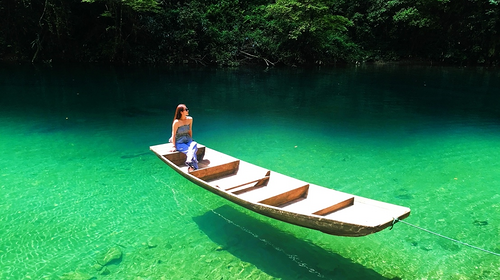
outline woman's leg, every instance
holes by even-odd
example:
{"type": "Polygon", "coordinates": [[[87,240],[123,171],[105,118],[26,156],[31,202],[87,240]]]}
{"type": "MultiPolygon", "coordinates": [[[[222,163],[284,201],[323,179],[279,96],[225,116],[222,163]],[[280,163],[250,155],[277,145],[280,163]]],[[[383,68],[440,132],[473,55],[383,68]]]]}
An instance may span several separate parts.
{"type": "Polygon", "coordinates": [[[181,142],[176,143],[176,146],[177,150],[185,154],[186,154],[186,165],[187,165],[194,168],[195,170],[198,169],[198,163],[196,154],[198,149],[197,146],[197,142],[193,141],[191,141],[187,143],[179,143],[181,142]]]}
{"type": "Polygon", "coordinates": [[[193,141],[192,140],[189,144],[189,147],[187,152],[186,155],[187,156],[186,163],[194,168],[195,170],[198,169],[198,163],[197,156],[196,154],[198,149],[197,146],[197,142],[193,141]]]}

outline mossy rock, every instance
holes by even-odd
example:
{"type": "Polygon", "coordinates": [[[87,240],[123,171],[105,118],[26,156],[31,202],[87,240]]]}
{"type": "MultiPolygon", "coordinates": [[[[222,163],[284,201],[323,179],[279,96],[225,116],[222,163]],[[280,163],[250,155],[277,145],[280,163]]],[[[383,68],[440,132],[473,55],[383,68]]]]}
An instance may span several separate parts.
{"type": "Polygon", "coordinates": [[[161,238],[157,237],[152,237],[148,239],[147,243],[147,247],[150,249],[158,247],[162,242],[161,238]]]}
{"type": "Polygon", "coordinates": [[[109,275],[111,273],[109,269],[106,267],[104,267],[100,272],[99,274],[102,275],[109,275]]]}
{"type": "Polygon", "coordinates": [[[105,266],[111,264],[115,264],[120,262],[122,258],[122,251],[117,247],[112,247],[104,254],[102,258],[97,260],[97,263],[103,266],[105,266]]]}
{"type": "Polygon", "coordinates": [[[74,271],[75,272],[64,273],[62,276],[58,277],[62,280],[90,280],[95,279],[95,277],[88,274],[82,272],[74,271]]]}
{"type": "Polygon", "coordinates": [[[100,264],[97,263],[93,265],[93,267],[95,270],[100,271],[104,266],[100,264]]]}

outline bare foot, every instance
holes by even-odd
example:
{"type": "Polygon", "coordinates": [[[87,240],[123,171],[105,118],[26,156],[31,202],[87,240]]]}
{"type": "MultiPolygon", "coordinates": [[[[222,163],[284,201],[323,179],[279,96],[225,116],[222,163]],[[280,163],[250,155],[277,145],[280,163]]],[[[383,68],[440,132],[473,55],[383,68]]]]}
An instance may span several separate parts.
{"type": "Polygon", "coordinates": [[[188,171],[189,173],[194,171],[195,169],[194,168],[190,166],[189,168],[188,166],[188,171]]]}

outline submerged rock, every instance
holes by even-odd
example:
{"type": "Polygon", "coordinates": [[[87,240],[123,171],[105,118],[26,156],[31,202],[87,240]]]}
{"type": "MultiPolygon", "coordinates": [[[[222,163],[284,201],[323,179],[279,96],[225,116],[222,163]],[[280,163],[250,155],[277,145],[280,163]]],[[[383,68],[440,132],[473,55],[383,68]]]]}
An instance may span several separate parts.
{"type": "Polygon", "coordinates": [[[122,255],[122,251],[117,247],[111,247],[102,258],[97,261],[97,263],[103,266],[105,266],[112,263],[116,263],[121,261],[122,255]]]}
{"type": "Polygon", "coordinates": [[[104,266],[98,263],[97,263],[93,265],[93,268],[98,271],[100,271],[104,266]]]}
{"type": "Polygon", "coordinates": [[[108,275],[110,274],[110,270],[106,267],[105,266],[99,274],[102,275],[108,275]]]}
{"type": "Polygon", "coordinates": [[[472,223],[476,226],[484,226],[488,225],[488,221],[484,220],[485,221],[480,220],[476,220],[472,223]]]}
{"type": "Polygon", "coordinates": [[[219,246],[214,250],[218,251],[222,251],[226,250],[226,248],[222,246],[219,246]]]}
{"type": "Polygon", "coordinates": [[[62,280],[89,280],[94,279],[96,278],[92,276],[82,272],[75,271],[73,272],[66,273],[59,277],[62,280]]]}
{"type": "Polygon", "coordinates": [[[161,244],[161,239],[157,237],[152,237],[148,239],[147,243],[147,247],[150,249],[158,247],[159,244],[161,244]]]}

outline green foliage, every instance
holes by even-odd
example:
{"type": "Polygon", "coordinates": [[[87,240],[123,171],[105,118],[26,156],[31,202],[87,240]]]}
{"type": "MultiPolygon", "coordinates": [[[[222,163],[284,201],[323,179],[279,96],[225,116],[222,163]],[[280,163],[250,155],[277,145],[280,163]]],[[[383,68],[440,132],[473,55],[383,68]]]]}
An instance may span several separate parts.
{"type": "MultiPolygon", "coordinates": [[[[133,10],[139,12],[158,12],[159,10],[159,3],[155,0],[81,0],[82,2],[87,3],[103,2],[110,6],[118,5],[122,5],[130,7],[133,10]]],[[[108,10],[103,13],[103,15],[109,16],[110,15],[110,11],[108,10]]]]}
{"type": "Polygon", "coordinates": [[[500,17],[497,1],[483,0],[456,1],[446,0],[393,0],[389,1],[379,0],[355,0],[351,1],[339,1],[335,3],[334,10],[344,11],[343,15],[352,20],[355,25],[348,31],[352,40],[370,53],[368,59],[384,60],[391,59],[399,60],[404,59],[420,59],[454,63],[485,63],[492,64],[499,61],[497,49],[500,17]]]}
{"type": "Polygon", "coordinates": [[[338,60],[345,60],[345,56],[341,55],[337,48],[342,47],[347,39],[344,35],[348,28],[353,23],[343,16],[333,15],[331,10],[326,2],[306,0],[278,0],[276,3],[268,5],[263,9],[265,12],[263,16],[267,23],[259,29],[272,40],[266,40],[265,43],[275,45],[267,49],[274,49],[273,56],[287,63],[293,64],[312,63],[326,61],[330,62],[338,60]]]}
{"type": "Polygon", "coordinates": [[[101,36],[109,39],[99,43],[98,47],[94,50],[99,58],[101,56],[107,57],[111,62],[129,62],[131,53],[131,46],[128,40],[132,35],[134,38],[141,28],[141,24],[138,22],[137,15],[141,14],[156,13],[160,11],[158,2],[155,0],[80,0],[84,3],[93,4],[105,4],[103,5],[98,5],[104,9],[100,14],[101,21],[104,25],[101,28],[101,36]],[[111,21],[105,20],[110,19],[111,21]]]}
{"type": "Polygon", "coordinates": [[[439,0],[254,0],[69,0],[0,0],[0,26],[10,26],[0,31],[0,59],[17,59],[35,61],[97,61],[123,63],[191,63],[233,66],[249,63],[272,65],[279,63],[290,65],[381,60],[428,60],[460,64],[479,63],[494,65],[500,62],[499,48],[500,42],[500,5],[498,0],[469,0],[465,1],[439,0]]]}
{"type": "Polygon", "coordinates": [[[431,20],[422,16],[418,10],[414,7],[410,7],[406,8],[403,8],[399,11],[393,16],[393,21],[396,23],[404,23],[412,27],[416,27],[420,28],[429,27],[431,23],[431,20]]]}

